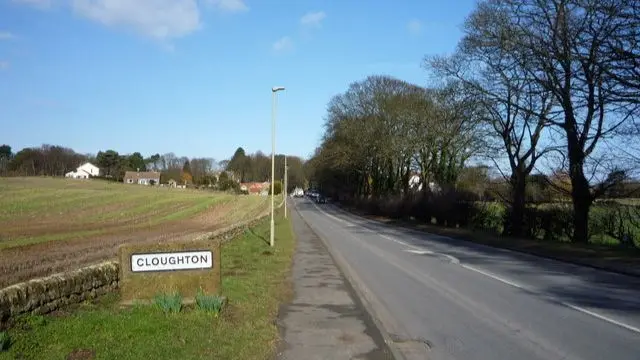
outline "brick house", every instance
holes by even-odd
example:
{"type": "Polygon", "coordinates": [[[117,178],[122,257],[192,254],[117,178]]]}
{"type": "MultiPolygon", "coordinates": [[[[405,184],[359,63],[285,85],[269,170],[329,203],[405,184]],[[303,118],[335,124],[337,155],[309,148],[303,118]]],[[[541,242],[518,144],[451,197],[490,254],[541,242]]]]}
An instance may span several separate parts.
{"type": "Polygon", "coordinates": [[[252,182],[250,183],[241,183],[240,186],[240,190],[248,192],[250,194],[260,194],[264,191],[268,190],[271,183],[267,182],[252,182]]]}

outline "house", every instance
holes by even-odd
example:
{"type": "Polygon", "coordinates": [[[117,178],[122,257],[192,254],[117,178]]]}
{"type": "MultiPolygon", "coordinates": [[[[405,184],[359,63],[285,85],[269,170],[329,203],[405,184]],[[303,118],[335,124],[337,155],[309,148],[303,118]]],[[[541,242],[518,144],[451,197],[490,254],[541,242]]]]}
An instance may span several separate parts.
{"type": "Polygon", "coordinates": [[[268,191],[270,184],[269,182],[252,182],[250,183],[241,183],[240,186],[240,190],[246,192],[250,194],[260,194],[264,191],[268,191]]]}
{"type": "Polygon", "coordinates": [[[154,185],[160,184],[160,172],[148,171],[150,172],[128,171],[124,174],[123,182],[126,184],[154,185]]]}
{"type": "MultiPolygon", "coordinates": [[[[411,173],[409,179],[409,189],[412,191],[422,191],[423,187],[423,181],[419,173],[411,173]]],[[[435,193],[440,191],[440,187],[434,182],[429,182],[428,187],[430,191],[435,193]]]]}
{"type": "Polygon", "coordinates": [[[87,179],[92,176],[99,176],[99,168],[92,164],[88,162],[76,168],[77,170],[66,173],[64,177],[79,179],[87,179]]]}

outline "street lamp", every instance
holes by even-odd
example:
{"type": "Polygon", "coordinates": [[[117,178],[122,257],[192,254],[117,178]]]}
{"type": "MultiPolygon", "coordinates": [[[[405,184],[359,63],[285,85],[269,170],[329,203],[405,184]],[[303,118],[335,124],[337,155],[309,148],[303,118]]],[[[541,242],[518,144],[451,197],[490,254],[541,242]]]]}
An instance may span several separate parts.
{"type": "Polygon", "coordinates": [[[287,160],[287,156],[285,153],[284,164],[284,185],[283,189],[284,201],[284,217],[286,220],[287,216],[287,200],[288,180],[288,169],[287,160]]]}
{"type": "Polygon", "coordinates": [[[272,90],[272,145],[271,168],[271,211],[270,234],[270,246],[273,247],[274,245],[274,230],[275,226],[274,219],[274,203],[275,181],[275,129],[276,119],[277,97],[277,92],[286,90],[281,86],[279,87],[273,87],[272,90]]]}

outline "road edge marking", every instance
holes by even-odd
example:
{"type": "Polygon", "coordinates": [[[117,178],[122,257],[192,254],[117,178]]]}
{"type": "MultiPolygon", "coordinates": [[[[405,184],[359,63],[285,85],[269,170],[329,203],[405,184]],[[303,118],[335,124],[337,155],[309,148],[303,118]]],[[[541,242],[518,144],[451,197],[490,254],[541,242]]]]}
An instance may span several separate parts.
{"type": "Polygon", "coordinates": [[[597,318],[601,320],[626,329],[633,332],[640,334],[640,329],[622,322],[618,321],[597,313],[564,301],[559,301],[559,303],[567,307],[591,316],[597,318]]]}

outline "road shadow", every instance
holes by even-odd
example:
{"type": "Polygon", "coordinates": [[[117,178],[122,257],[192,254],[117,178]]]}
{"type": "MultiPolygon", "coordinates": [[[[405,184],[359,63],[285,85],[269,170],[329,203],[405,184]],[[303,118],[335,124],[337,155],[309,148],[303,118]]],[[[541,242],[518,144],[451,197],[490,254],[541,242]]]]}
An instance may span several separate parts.
{"type": "Polygon", "coordinates": [[[328,214],[348,221],[354,225],[339,224],[342,228],[363,238],[384,235],[396,238],[415,246],[422,246],[432,251],[457,257],[460,263],[480,268],[495,274],[501,274],[516,282],[534,289],[536,296],[549,301],[560,301],[587,308],[599,308],[634,317],[640,316],[640,277],[629,276],[516,252],[506,250],[472,242],[463,238],[438,235],[378,222],[358,217],[332,205],[320,206],[307,202],[297,204],[299,209],[320,213],[318,207],[328,214]]]}

